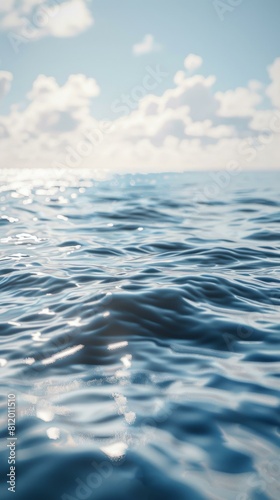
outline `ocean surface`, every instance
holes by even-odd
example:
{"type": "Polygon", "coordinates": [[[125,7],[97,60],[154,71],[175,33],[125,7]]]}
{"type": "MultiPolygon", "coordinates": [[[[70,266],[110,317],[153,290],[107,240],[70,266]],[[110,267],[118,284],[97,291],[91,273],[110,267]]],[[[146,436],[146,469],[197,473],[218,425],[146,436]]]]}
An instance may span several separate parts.
{"type": "Polygon", "coordinates": [[[280,424],[279,399],[280,377],[280,173],[197,174],[124,175],[97,181],[84,173],[64,175],[36,171],[27,173],[2,171],[0,193],[0,309],[1,351],[0,355],[1,391],[1,499],[40,500],[203,500],[260,500],[280,498],[280,424]],[[16,493],[8,490],[7,394],[14,394],[16,401],[16,493]]]}

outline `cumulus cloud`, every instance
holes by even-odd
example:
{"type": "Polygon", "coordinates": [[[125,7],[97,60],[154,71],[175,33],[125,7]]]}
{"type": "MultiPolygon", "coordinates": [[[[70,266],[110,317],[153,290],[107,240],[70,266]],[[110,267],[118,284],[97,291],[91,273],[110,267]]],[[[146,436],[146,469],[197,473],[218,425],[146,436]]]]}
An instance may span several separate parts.
{"type": "Polygon", "coordinates": [[[85,2],[80,0],[69,0],[69,1],[62,3],[59,8],[57,15],[53,16],[50,20],[48,27],[49,34],[58,37],[69,37],[74,36],[84,31],[92,25],[94,21],[92,16],[85,2]]]}
{"type": "Polygon", "coordinates": [[[146,34],[141,42],[137,43],[133,45],[132,50],[133,54],[137,56],[149,53],[158,51],[161,49],[161,45],[155,42],[154,36],[150,34],[146,34]]]}
{"type": "Polygon", "coordinates": [[[268,67],[268,72],[271,79],[271,83],[268,87],[266,92],[267,94],[270,98],[273,105],[279,108],[280,108],[280,57],[275,60],[273,64],[268,67]]]}
{"type": "Polygon", "coordinates": [[[202,64],[203,63],[203,59],[199,56],[191,53],[185,58],[184,65],[186,69],[190,72],[196,71],[202,64]]]}
{"type": "Polygon", "coordinates": [[[0,100],[8,93],[11,87],[13,76],[10,72],[6,71],[0,71],[0,100]]]}
{"type": "Polygon", "coordinates": [[[58,85],[54,78],[39,75],[35,81],[31,90],[27,96],[30,103],[24,112],[25,118],[27,122],[26,130],[34,131],[35,130],[45,132],[58,131],[63,132],[75,129],[79,123],[87,120],[89,116],[90,99],[99,95],[100,91],[99,87],[94,79],[85,77],[85,75],[80,74],[76,75],[71,75],[63,86],[58,85]]]}
{"type": "Polygon", "coordinates": [[[215,82],[215,76],[204,77],[200,75],[195,75],[189,78],[185,77],[178,80],[175,74],[175,80],[177,84],[175,88],[167,90],[163,95],[161,104],[167,107],[178,109],[182,106],[189,106],[192,119],[199,121],[215,114],[218,108],[218,102],[211,89],[215,82]]]}
{"type": "Polygon", "coordinates": [[[271,131],[280,129],[280,113],[277,109],[273,110],[269,109],[265,109],[261,110],[256,110],[254,114],[249,123],[249,127],[254,131],[264,134],[270,135],[271,131]]]}
{"type": "Polygon", "coordinates": [[[36,157],[42,163],[49,162],[49,156],[56,155],[58,150],[71,141],[76,134],[90,122],[91,126],[96,122],[90,115],[91,100],[99,95],[100,90],[95,80],[78,74],[70,76],[63,86],[59,86],[54,78],[43,75],[39,75],[33,84],[32,88],[28,94],[25,107],[19,106],[13,106],[9,115],[0,117],[0,129],[6,140],[7,151],[10,155],[13,148],[18,148],[18,159],[24,159],[28,162],[36,163],[36,157]],[[32,149],[35,157],[32,161],[32,149]]]}
{"type": "Polygon", "coordinates": [[[225,92],[217,92],[215,95],[216,98],[220,103],[219,115],[225,117],[242,117],[251,116],[254,114],[255,108],[261,101],[262,99],[261,95],[255,91],[248,88],[244,88],[240,87],[233,90],[229,90],[225,92]]]}
{"type": "Polygon", "coordinates": [[[64,37],[71,37],[79,34],[87,29],[93,24],[94,20],[85,0],[46,0],[45,2],[41,0],[19,0],[16,2],[12,0],[5,0],[5,9],[2,4],[0,10],[0,28],[9,32],[9,37],[13,42],[13,36],[19,36],[28,41],[38,39],[45,36],[64,37]]]}
{"type": "Polygon", "coordinates": [[[8,166],[37,166],[61,168],[72,168],[88,167],[95,173],[138,171],[179,171],[191,169],[216,169],[236,165],[242,168],[279,167],[280,110],[273,106],[265,108],[261,98],[266,92],[275,99],[274,86],[277,79],[277,64],[273,63],[270,70],[271,83],[267,87],[249,82],[247,87],[241,87],[223,92],[216,92],[214,88],[215,76],[189,75],[181,68],[175,75],[173,83],[167,90],[159,92],[167,75],[160,67],[154,68],[147,66],[140,83],[133,88],[128,96],[123,94],[118,101],[112,104],[112,112],[116,115],[111,121],[105,122],[96,119],[91,112],[93,99],[98,97],[100,90],[95,80],[84,75],[71,75],[62,86],[54,78],[43,75],[38,76],[26,97],[25,107],[13,106],[9,115],[0,117],[0,131],[3,158],[8,166]]]}
{"type": "Polygon", "coordinates": [[[263,88],[263,84],[260,81],[256,80],[250,80],[248,83],[248,88],[253,91],[259,91],[263,88]]]}

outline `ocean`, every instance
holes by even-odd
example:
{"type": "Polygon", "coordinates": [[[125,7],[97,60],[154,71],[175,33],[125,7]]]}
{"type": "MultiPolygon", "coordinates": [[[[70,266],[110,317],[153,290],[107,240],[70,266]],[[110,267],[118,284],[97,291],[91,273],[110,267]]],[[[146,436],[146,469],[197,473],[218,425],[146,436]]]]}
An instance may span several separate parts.
{"type": "Polygon", "coordinates": [[[107,179],[96,180],[84,172],[59,175],[54,173],[2,171],[0,192],[0,313],[1,348],[0,361],[1,385],[1,499],[38,500],[203,500],[263,500],[280,498],[280,422],[279,418],[280,328],[280,173],[267,172],[235,173],[181,173],[113,176],[107,179]]]}

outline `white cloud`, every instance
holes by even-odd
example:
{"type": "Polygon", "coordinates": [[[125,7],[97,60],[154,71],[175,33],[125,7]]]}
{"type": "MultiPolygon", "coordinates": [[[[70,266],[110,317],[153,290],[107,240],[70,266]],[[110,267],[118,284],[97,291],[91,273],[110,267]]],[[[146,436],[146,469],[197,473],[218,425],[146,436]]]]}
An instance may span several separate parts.
{"type": "Polygon", "coordinates": [[[191,117],[195,120],[200,121],[210,116],[211,117],[218,110],[218,102],[212,92],[211,88],[215,82],[215,76],[204,77],[200,75],[196,75],[189,78],[180,78],[178,81],[178,73],[177,78],[175,77],[177,84],[175,88],[167,90],[163,95],[162,101],[162,105],[176,109],[182,106],[189,106],[191,117]]]}
{"type": "Polygon", "coordinates": [[[217,139],[224,137],[230,137],[234,136],[234,128],[231,126],[225,125],[213,126],[212,121],[208,119],[201,122],[192,122],[186,127],[185,132],[187,136],[202,137],[207,137],[217,139]]]}
{"type": "Polygon", "coordinates": [[[69,37],[74,36],[84,31],[88,28],[93,24],[93,19],[89,10],[85,2],[80,0],[70,0],[60,5],[57,15],[51,18],[48,28],[49,34],[58,37],[69,37]]]}
{"type": "Polygon", "coordinates": [[[49,133],[54,132],[64,133],[76,129],[81,123],[85,123],[89,118],[90,99],[99,95],[100,90],[95,80],[86,78],[84,75],[71,75],[63,86],[59,87],[55,79],[40,75],[33,84],[33,88],[27,97],[31,101],[24,114],[28,124],[26,129],[29,129],[31,133],[35,130],[49,133]]]}
{"type": "Polygon", "coordinates": [[[191,53],[185,58],[184,65],[186,69],[190,72],[192,72],[196,70],[202,65],[203,61],[203,60],[200,56],[191,53]]]}
{"type": "Polygon", "coordinates": [[[145,35],[142,41],[133,45],[132,50],[133,54],[139,56],[137,55],[141,55],[153,52],[158,51],[161,49],[161,45],[155,42],[154,37],[154,36],[150,34],[146,34],[148,35],[145,35]]]}
{"type": "Polygon", "coordinates": [[[272,104],[279,108],[280,108],[280,57],[276,59],[275,59],[274,63],[268,67],[268,72],[272,82],[268,87],[266,92],[269,97],[270,97],[272,104]]]}
{"type": "Polygon", "coordinates": [[[6,71],[0,71],[0,100],[8,93],[11,87],[13,76],[10,72],[6,71]]]}
{"type": "Polygon", "coordinates": [[[262,89],[263,85],[262,83],[257,80],[250,80],[248,83],[248,88],[253,91],[258,91],[262,89]]]}
{"type": "Polygon", "coordinates": [[[273,112],[270,110],[256,110],[253,115],[249,125],[251,129],[256,131],[263,132],[263,133],[269,131],[271,127],[272,122],[274,118],[273,112]]]}
{"type": "Polygon", "coordinates": [[[5,130],[5,136],[9,138],[10,144],[21,145],[23,155],[27,152],[33,143],[34,154],[37,148],[48,149],[49,146],[63,144],[72,132],[74,134],[82,127],[87,126],[87,122],[94,123],[89,111],[91,99],[99,95],[100,90],[95,80],[91,78],[86,78],[85,75],[71,75],[63,86],[59,86],[54,78],[43,75],[39,75],[33,84],[31,91],[27,95],[27,106],[23,109],[15,105],[8,116],[0,117],[0,129],[5,130]]]}
{"type": "MultiPolygon", "coordinates": [[[[92,99],[99,95],[100,90],[95,80],[84,75],[71,75],[62,86],[53,78],[39,74],[27,96],[25,108],[21,106],[13,106],[9,115],[0,117],[1,149],[4,163],[11,166],[28,166],[39,165],[46,168],[52,166],[81,168],[86,166],[95,172],[158,171],[180,171],[190,169],[212,169],[225,168],[234,161],[244,169],[264,167],[279,168],[279,157],[280,111],[273,107],[257,109],[262,97],[259,91],[272,93],[269,85],[267,89],[249,82],[248,86],[222,92],[214,92],[215,77],[198,75],[188,76],[181,69],[176,73],[173,85],[160,94],[158,85],[163,81],[165,73],[149,69],[140,84],[131,90],[130,97],[140,94],[145,96],[138,102],[134,100],[130,105],[118,100],[123,106],[111,106],[117,117],[108,123],[96,120],[91,112],[92,99]]],[[[271,78],[275,85],[275,70],[271,70],[271,78]]]]}
{"type": "Polygon", "coordinates": [[[252,116],[254,113],[255,107],[261,102],[262,98],[257,92],[244,87],[240,87],[233,90],[229,90],[225,92],[217,92],[215,95],[216,99],[220,102],[220,106],[219,115],[223,117],[243,117],[252,116]]]}
{"type": "Polygon", "coordinates": [[[10,1],[7,8],[0,7],[0,28],[7,31],[11,34],[18,35],[27,41],[41,38],[45,36],[64,37],[69,37],[77,35],[87,29],[93,24],[94,20],[85,0],[66,0],[62,1],[48,0],[42,2],[42,0],[19,0],[15,2],[10,1]]]}

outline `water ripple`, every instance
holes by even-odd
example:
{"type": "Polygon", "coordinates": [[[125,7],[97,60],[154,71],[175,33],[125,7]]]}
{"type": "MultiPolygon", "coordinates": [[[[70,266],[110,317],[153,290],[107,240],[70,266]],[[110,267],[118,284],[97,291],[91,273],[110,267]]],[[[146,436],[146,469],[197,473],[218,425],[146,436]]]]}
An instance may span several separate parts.
{"type": "MultiPolygon", "coordinates": [[[[278,499],[280,494],[279,349],[280,317],[280,289],[279,174],[241,175],[214,199],[199,201],[195,195],[205,186],[205,175],[188,174],[125,176],[97,183],[85,175],[62,179],[34,176],[5,176],[3,171],[0,201],[1,373],[1,411],[6,415],[6,393],[16,392],[18,405],[17,432],[19,446],[17,466],[19,473],[17,494],[19,499],[50,500],[93,498],[102,500],[187,499],[243,500],[256,499],[278,499]]],[[[0,435],[2,450],[6,449],[6,429],[0,435]]],[[[1,464],[8,463],[5,450],[1,464]]]]}

